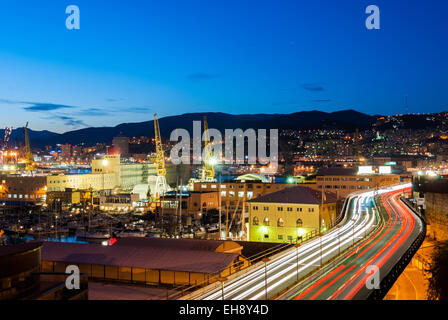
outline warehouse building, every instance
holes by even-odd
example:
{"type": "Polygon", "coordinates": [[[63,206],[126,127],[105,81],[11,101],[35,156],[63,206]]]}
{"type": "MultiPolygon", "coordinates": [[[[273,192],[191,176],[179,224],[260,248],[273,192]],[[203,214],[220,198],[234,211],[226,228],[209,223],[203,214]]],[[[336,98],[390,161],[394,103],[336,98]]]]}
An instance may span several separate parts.
{"type": "Polygon", "coordinates": [[[232,241],[180,239],[143,238],[124,238],[109,246],[88,244],[47,242],[43,245],[41,270],[48,272],[60,272],[65,269],[67,265],[77,265],[82,273],[86,273],[90,279],[106,281],[115,281],[129,283],[137,283],[151,285],[193,285],[207,283],[219,276],[226,276],[248,266],[248,262],[241,254],[242,246],[232,241]]]}

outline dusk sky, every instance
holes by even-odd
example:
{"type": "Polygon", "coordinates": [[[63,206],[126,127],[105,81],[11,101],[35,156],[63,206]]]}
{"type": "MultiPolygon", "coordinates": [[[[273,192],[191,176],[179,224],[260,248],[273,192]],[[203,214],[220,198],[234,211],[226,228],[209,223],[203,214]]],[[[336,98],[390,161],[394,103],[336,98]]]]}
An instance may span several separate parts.
{"type": "Polygon", "coordinates": [[[112,126],[125,122],[138,122],[152,119],[153,112],[160,117],[190,112],[222,111],[235,114],[248,113],[289,113],[307,110],[335,111],[353,109],[369,114],[386,114],[448,111],[448,1],[438,0],[340,0],[271,0],[129,0],[125,1],[107,0],[16,0],[0,2],[0,126],[24,126],[28,120],[32,129],[62,132],[90,126],[112,126]],[[381,9],[381,30],[367,30],[365,26],[365,7],[376,4],[381,9]],[[66,6],[78,5],[81,13],[81,29],[68,31],[65,26],[66,6]],[[406,95],[409,109],[404,108],[406,95]]]}

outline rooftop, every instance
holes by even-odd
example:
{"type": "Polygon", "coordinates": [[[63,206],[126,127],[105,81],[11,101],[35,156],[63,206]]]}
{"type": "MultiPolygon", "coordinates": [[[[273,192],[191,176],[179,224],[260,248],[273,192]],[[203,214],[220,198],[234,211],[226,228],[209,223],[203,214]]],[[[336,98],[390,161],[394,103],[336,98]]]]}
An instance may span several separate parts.
{"type": "Polygon", "coordinates": [[[207,273],[211,274],[220,272],[231,264],[239,255],[235,253],[215,252],[225,241],[181,239],[143,238],[124,238],[119,240],[113,246],[106,246],[91,244],[45,242],[42,249],[42,260],[64,262],[82,264],[92,264],[125,267],[130,267],[176,271],[207,273]]]}
{"type": "MultiPolygon", "coordinates": [[[[283,190],[258,197],[248,201],[254,203],[285,203],[308,204],[322,204],[322,192],[307,187],[299,186],[288,188],[283,190]]],[[[326,191],[324,194],[324,199],[323,203],[333,203],[337,201],[337,197],[334,193],[326,191]]]]}
{"type": "Polygon", "coordinates": [[[334,167],[333,167],[331,168],[323,168],[319,169],[316,175],[319,176],[350,176],[357,175],[357,169],[355,168],[334,167]]]}
{"type": "Polygon", "coordinates": [[[34,250],[42,246],[42,242],[36,241],[35,242],[31,242],[23,244],[11,245],[0,246],[0,257],[4,257],[10,255],[21,254],[29,251],[34,250]]]}

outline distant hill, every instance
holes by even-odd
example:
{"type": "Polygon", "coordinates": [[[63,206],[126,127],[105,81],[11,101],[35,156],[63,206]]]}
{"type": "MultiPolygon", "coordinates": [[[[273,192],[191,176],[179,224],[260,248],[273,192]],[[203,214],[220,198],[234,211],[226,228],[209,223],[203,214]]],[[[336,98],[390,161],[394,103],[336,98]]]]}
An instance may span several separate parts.
{"type": "MultiPolygon", "coordinates": [[[[251,114],[235,115],[224,113],[190,113],[166,117],[159,119],[162,136],[168,137],[174,129],[179,128],[187,129],[192,135],[193,121],[201,121],[206,115],[209,127],[220,130],[223,134],[225,129],[233,129],[240,128],[245,130],[249,128],[260,129],[303,129],[332,128],[350,130],[361,129],[372,125],[376,120],[376,116],[371,116],[352,110],[346,110],[330,113],[315,111],[306,111],[289,114],[251,114]]],[[[47,131],[30,131],[30,139],[33,146],[54,145],[60,143],[79,144],[83,142],[89,145],[99,142],[110,143],[114,137],[120,134],[131,137],[136,136],[154,137],[154,124],[152,120],[138,123],[125,123],[112,127],[97,127],[81,129],[60,134],[47,131]]],[[[23,128],[14,129],[11,140],[16,141],[23,139],[23,128]]]]}

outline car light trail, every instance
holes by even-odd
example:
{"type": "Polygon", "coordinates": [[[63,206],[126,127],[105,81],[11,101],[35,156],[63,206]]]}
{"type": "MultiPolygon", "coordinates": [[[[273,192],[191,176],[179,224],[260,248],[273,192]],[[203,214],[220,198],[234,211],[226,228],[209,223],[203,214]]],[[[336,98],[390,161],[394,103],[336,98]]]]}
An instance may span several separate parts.
{"type": "MultiPolygon", "coordinates": [[[[381,266],[394,253],[393,249],[398,248],[409,235],[410,231],[403,233],[403,224],[408,225],[408,218],[400,212],[396,212],[390,206],[397,206],[397,202],[390,203],[393,194],[397,196],[405,189],[411,185],[407,184],[361,193],[352,194],[347,201],[344,217],[338,226],[331,229],[328,233],[305,242],[298,248],[291,248],[273,256],[266,266],[261,262],[251,267],[248,271],[244,271],[235,275],[225,283],[225,299],[244,300],[264,299],[266,292],[266,279],[268,292],[271,296],[292,285],[298,276],[307,280],[307,275],[320,267],[321,261],[323,262],[323,275],[304,287],[296,287],[294,292],[299,292],[299,295],[292,293],[281,296],[287,299],[322,299],[322,295],[327,298],[352,298],[357,296],[363,281],[369,276],[363,272],[373,260],[381,258],[379,262],[381,266]],[[329,267],[325,263],[339,256],[350,260],[350,264],[340,264],[329,267]],[[381,214],[374,201],[375,197],[380,197],[386,210],[381,214]],[[401,229],[396,230],[401,221],[401,229]],[[385,250],[390,245],[392,250],[385,250]],[[350,295],[345,291],[350,289],[350,295]]],[[[195,296],[189,296],[193,299],[214,300],[222,299],[221,287],[212,285],[195,296]]],[[[402,212],[405,207],[400,207],[402,212]]],[[[411,224],[408,229],[413,229],[411,224]]]]}

